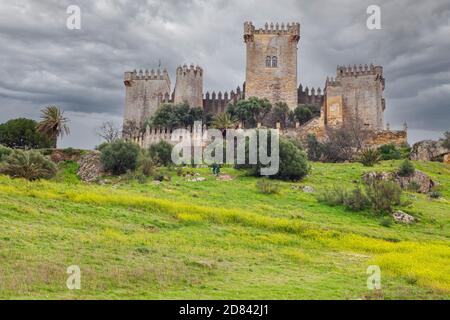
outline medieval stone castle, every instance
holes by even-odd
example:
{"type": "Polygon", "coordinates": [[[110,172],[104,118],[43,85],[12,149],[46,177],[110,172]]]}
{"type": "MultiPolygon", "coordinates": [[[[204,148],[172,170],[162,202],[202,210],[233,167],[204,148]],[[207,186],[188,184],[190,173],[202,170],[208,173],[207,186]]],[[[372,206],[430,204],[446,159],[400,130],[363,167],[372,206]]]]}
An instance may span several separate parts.
{"type": "MultiPolygon", "coordinates": [[[[133,123],[140,127],[154,113],[161,104],[186,102],[192,107],[201,107],[206,112],[214,115],[225,112],[228,104],[249,97],[267,98],[271,103],[285,102],[292,111],[299,104],[313,104],[321,107],[321,116],[301,126],[297,123],[294,128],[284,128],[288,135],[299,135],[313,133],[320,137],[328,127],[338,127],[356,119],[368,130],[378,133],[380,143],[386,140],[402,142],[406,141],[406,131],[395,131],[383,130],[383,115],[385,108],[383,93],[385,82],[382,66],[367,65],[337,66],[336,77],[326,78],[324,90],[305,87],[297,83],[298,47],[300,36],[300,23],[265,24],[264,28],[257,29],[251,22],[244,22],[244,37],[246,49],[246,77],[242,89],[238,86],[236,91],[214,93],[203,92],[203,70],[200,66],[189,65],[179,66],[176,71],[176,80],[173,92],[170,79],[167,69],[159,70],[125,72],[124,79],[126,90],[126,98],[124,124],[133,123]]],[[[162,139],[170,140],[170,129],[162,128],[147,128],[137,136],[127,137],[145,146],[162,139]]]]}

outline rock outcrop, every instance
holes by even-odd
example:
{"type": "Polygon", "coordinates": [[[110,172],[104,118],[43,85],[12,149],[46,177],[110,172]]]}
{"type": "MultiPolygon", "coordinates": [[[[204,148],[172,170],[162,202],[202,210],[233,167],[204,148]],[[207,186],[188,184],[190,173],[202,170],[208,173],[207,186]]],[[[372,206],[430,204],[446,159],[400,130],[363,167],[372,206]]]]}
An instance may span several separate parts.
{"type": "Polygon", "coordinates": [[[415,222],[415,218],[412,216],[408,214],[401,211],[397,211],[392,214],[392,215],[395,221],[398,222],[403,223],[410,224],[415,222]]]}
{"type": "Polygon", "coordinates": [[[425,140],[418,142],[413,145],[410,157],[411,160],[430,161],[443,161],[443,157],[450,152],[450,150],[443,146],[443,141],[425,140]]]}
{"type": "Polygon", "coordinates": [[[103,171],[103,166],[100,159],[101,153],[98,151],[93,151],[88,153],[81,157],[78,163],[80,165],[79,169],[77,173],[81,180],[87,182],[93,182],[97,180],[101,175],[103,171]]]}
{"type": "Polygon", "coordinates": [[[382,180],[388,180],[396,182],[403,189],[409,189],[414,183],[417,192],[422,193],[428,193],[436,184],[429,176],[419,170],[415,170],[414,174],[407,176],[400,176],[394,172],[370,172],[363,175],[362,179],[366,182],[370,181],[371,179],[382,180]]]}

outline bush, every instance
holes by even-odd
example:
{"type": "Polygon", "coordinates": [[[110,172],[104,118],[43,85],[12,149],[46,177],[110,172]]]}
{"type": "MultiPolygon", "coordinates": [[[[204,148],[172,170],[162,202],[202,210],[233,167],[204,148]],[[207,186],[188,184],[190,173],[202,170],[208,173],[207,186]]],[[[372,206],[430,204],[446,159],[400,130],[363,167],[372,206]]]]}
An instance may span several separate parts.
{"type": "Polygon", "coordinates": [[[343,199],[343,203],[347,209],[354,211],[360,211],[365,209],[369,205],[369,201],[366,195],[362,190],[362,189],[358,187],[353,190],[353,191],[349,193],[345,193],[343,199]]]}
{"type": "Polygon", "coordinates": [[[334,187],[330,189],[326,189],[318,193],[317,196],[318,201],[326,204],[331,206],[342,205],[347,195],[347,191],[343,188],[342,187],[332,186],[334,187]]]}
{"type": "Polygon", "coordinates": [[[33,149],[49,148],[53,145],[50,139],[36,130],[37,122],[30,119],[21,118],[10,120],[4,124],[0,124],[0,143],[10,148],[33,149]]]}
{"type": "Polygon", "coordinates": [[[162,140],[156,144],[151,145],[149,149],[149,155],[153,160],[156,165],[165,166],[171,165],[172,163],[171,155],[173,146],[167,142],[162,140]]]}
{"type": "Polygon", "coordinates": [[[140,159],[139,162],[139,169],[145,177],[148,177],[154,175],[155,171],[155,164],[153,159],[147,154],[143,154],[140,159]]]}
{"type": "Polygon", "coordinates": [[[430,198],[435,199],[440,199],[438,198],[442,197],[442,195],[440,191],[434,190],[432,192],[431,190],[428,194],[430,198]]]}
{"type": "Polygon", "coordinates": [[[314,134],[309,134],[307,138],[307,151],[308,159],[311,161],[318,161],[321,159],[322,153],[322,147],[320,142],[319,142],[314,134]]]}
{"type": "Polygon", "coordinates": [[[365,209],[369,205],[369,201],[362,189],[358,187],[353,190],[349,193],[346,189],[339,186],[334,186],[333,188],[324,190],[318,194],[317,198],[319,202],[325,203],[331,206],[344,205],[348,209],[354,211],[360,211],[365,209]]]}
{"type": "Polygon", "coordinates": [[[388,213],[392,212],[392,206],[401,204],[401,195],[402,191],[398,184],[392,181],[389,181],[373,179],[367,183],[366,192],[371,204],[373,209],[377,212],[382,213],[388,213]]]}
{"type": "Polygon", "coordinates": [[[103,147],[101,151],[101,161],[103,165],[105,170],[113,174],[118,175],[126,173],[129,170],[133,171],[136,169],[139,152],[139,147],[135,144],[130,142],[126,142],[122,140],[118,140],[103,147]]]}
{"type": "MultiPolygon", "coordinates": [[[[286,138],[279,136],[279,168],[278,172],[270,177],[271,178],[287,180],[298,181],[307,175],[310,169],[305,152],[297,145],[292,141],[286,138]]],[[[260,176],[261,168],[261,164],[251,165],[248,164],[248,140],[246,143],[246,164],[240,165],[235,165],[235,169],[248,169],[248,175],[260,176]]],[[[258,140],[258,155],[260,145],[258,140]]],[[[270,151],[270,142],[267,147],[270,151]]]]}
{"type": "Polygon", "coordinates": [[[265,178],[264,178],[257,180],[256,186],[260,193],[265,194],[275,194],[279,193],[280,189],[279,185],[276,183],[265,178]]]}
{"type": "Polygon", "coordinates": [[[310,167],[307,161],[307,157],[305,152],[291,141],[287,139],[280,137],[279,153],[280,161],[279,169],[278,174],[275,175],[274,178],[285,179],[296,181],[300,180],[308,174],[310,167]]]}
{"type": "Polygon", "coordinates": [[[406,177],[410,176],[414,174],[415,170],[413,163],[409,160],[407,159],[403,161],[399,168],[397,173],[398,173],[399,176],[406,177]]]}
{"type": "Polygon", "coordinates": [[[382,160],[393,160],[404,159],[408,158],[410,153],[410,149],[411,149],[408,144],[403,145],[399,147],[398,147],[393,144],[386,144],[379,147],[378,150],[380,152],[382,160]]]}
{"type": "Polygon", "coordinates": [[[379,147],[378,150],[381,156],[382,160],[391,160],[400,159],[403,157],[402,156],[401,152],[397,149],[395,145],[391,144],[386,144],[379,147]]]}
{"type": "Polygon", "coordinates": [[[0,146],[0,162],[4,161],[12,152],[13,150],[11,148],[5,147],[1,145],[0,146]]]}
{"type": "Polygon", "coordinates": [[[31,181],[41,179],[49,179],[55,176],[58,167],[51,161],[46,158],[38,151],[30,151],[14,150],[6,159],[3,165],[0,169],[0,174],[6,174],[14,178],[24,178],[31,181]]]}
{"type": "Polygon", "coordinates": [[[359,158],[359,162],[363,164],[365,166],[372,166],[376,164],[381,160],[381,156],[378,150],[372,149],[364,149],[360,154],[359,158]]]}

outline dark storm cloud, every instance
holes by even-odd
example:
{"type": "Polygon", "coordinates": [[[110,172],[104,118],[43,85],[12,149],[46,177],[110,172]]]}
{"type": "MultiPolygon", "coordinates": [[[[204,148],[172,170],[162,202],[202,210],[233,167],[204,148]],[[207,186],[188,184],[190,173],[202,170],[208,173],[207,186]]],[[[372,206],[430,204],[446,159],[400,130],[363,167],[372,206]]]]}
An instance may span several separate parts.
{"type": "Polygon", "coordinates": [[[300,21],[301,27],[299,58],[299,80],[310,87],[323,87],[326,76],[334,76],[337,64],[372,63],[383,65],[386,79],[385,95],[387,99],[386,122],[398,128],[407,120],[414,140],[420,135],[434,137],[444,130],[449,130],[450,110],[450,4],[447,0],[427,1],[363,1],[357,0],[331,1],[205,1],[106,1],[73,0],[69,1],[17,1],[0,4],[0,122],[19,116],[38,117],[40,106],[52,103],[58,103],[72,117],[72,136],[64,141],[64,145],[91,147],[95,144],[94,129],[102,120],[112,118],[119,122],[123,111],[124,91],[122,82],[123,72],[127,70],[156,67],[159,61],[168,68],[174,85],[174,70],[178,64],[199,63],[205,70],[204,90],[231,90],[244,83],[245,53],[242,38],[242,23],[249,20],[261,26],[267,21],[300,21]],[[381,7],[382,30],[367,30],[366,25],[366,7],[374,3],[381,7]],[[66,10],[69,5],[79,5],[82,11],[82,30],[68,30],[66,26],[66,10]]]}

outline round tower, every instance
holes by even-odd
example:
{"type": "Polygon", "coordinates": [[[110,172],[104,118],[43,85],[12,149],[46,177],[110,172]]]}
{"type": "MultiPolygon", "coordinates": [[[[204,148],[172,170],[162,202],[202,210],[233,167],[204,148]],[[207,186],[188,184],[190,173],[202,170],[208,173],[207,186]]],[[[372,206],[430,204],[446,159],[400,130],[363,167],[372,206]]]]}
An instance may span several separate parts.
{"type": "Polygon", "coordinates": [[[186,102],[188,103],[190,107],[203,107],[203,100],[202,96],[203,92],[203,71],[201,67],[197,66],[195,67],[191,64],[189,67],[186,65],[178,67],[176,71],[176,81],[174,99],[175,104],[186,102]]]}

